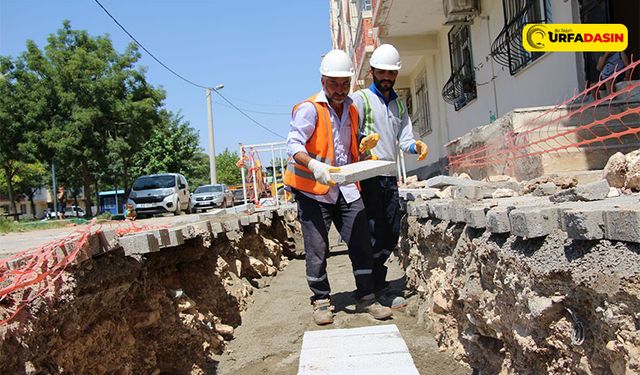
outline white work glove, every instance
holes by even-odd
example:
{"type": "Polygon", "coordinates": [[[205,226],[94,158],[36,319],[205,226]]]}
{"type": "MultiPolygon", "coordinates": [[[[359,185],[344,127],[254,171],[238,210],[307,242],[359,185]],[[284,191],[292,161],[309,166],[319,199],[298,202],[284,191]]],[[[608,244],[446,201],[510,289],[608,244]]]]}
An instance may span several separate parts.
{"type": "Polygon", "coordinates": [[[314,175],[315,180],[319,183],[325,185],[331,186],[335,186],[336,182],[330,177],[330,172],[339,172],[341,168],[331,166],[314,159],[311,159],[308,164],[307,168],[308,167],[314,175]]]}

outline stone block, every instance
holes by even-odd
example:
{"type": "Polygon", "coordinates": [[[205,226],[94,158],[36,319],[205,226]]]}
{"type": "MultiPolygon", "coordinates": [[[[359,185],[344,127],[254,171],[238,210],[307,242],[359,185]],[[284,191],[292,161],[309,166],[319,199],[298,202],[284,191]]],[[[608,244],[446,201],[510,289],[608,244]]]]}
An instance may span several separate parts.
{"type": "Polygon", "coordinates": [[[185,225],[183,228],[183,236],[185,240],[195,238],[197,235],[195,229],[193,225],[185,225]]]}
{"type": "Polygon", "coordinates": [[[192,226],[194,230],[195,236],[193,237],[201,236],[206,234],[211,233],[211,227],[209,222],[208,220],[206,221],[199,221],[192,224],[192,226]]]}
{"type": "Polygon", "coordinates": [[[451,201],[447,200],[443,200],[441,201],[437,201],[430,204],[428,209],[430,217],[436,218],[440,220],[451,221],[451,216],[450,207],[451,201]]]}
{"type": "Polygon", "coordinates": [[[511,233],[517,236],[525,238],[535,238],[545,236],[549,234],[555,229],[557,228],[558,222],[555,211],[553,210],[546,210],[535,208],[524,208],[522,209],[514,209],[509,214],[511,229],[511,233]]]}
{"type": "Polygon", "coordinates": [[[398,190],[400,198],[408,201],[412,201],[420,198],[424,200],[436,198],[436,189],[426,188],[403,188],[398,190]]]}
{"type": "Polygon", "coordinates": [[[409,216],[418,216],[418,211],[417,207],[418,205],[423,203],[424,202],[420,202],[410,201],[411,202],[407,202],[406,211],[409,216]]]}
{"type": "Polygon", "coordinates": [[[241,215],[239,219],[241,225],[244,226],[248,226],[251,224],[250,219],[251,218],[247,215],[241,215]]]}
{"type": "Polygon", "coordinates": [[[153,230],[148,233],[151,233],[156,238],[161,248],[162,247],[166,247],[170,245],[170,242],[169,233],[168,229],[156,229],[158,230],[153,230]]]}
{"type": "Polygon", "coordinates": [[[466,208],[470,205],[469,201],[463,200],[455,200],[450,204],[449,208],[450,220],[457,223],[465,223],[465,212],[466,208]]]}
{"type": "Polygon", "coordinates": [[[604,236],[604,215],[602,210],[594,209],[596,210],[567,210],[562,213],[563,226],[569,238],[580,240],[593,240],[602,239],[604,236]]]}
{"type": "Polygon", "coordinates": [[[226,220],[222,223],[223,229],[226,231],[236,231],[240,230],[239,220],[236,216],[235,218],[230,218],[226,220]]]}
{"type": "Polygon", "coordinates": [[[550,197],[550,201],[558,203],[560,202],[581,201],[592,201],[605,199],[609,193],[609,186],[606,180],[601,180],[583,185],[579,185],[573,188],[561,191],[550,197]]]}
{"type": "Polygon", "coordinates": [[[430,178],[426,182],[427,186],[431,188],[443,188],[449,186],[482,186],[483,184],[482,182],[473,180],[463,179],[455,177],[441,175],[430,178]]]}
{"type": "Polygon", "coordinates": [[[605,239],[614,240],[640,243],[640,207],[634,207],[632,208],[623,208],[604,210],[605,232],[605,239]]]}
{"type": "Polygon", "coordinates": [[[509,217],[509,212],[515,208],[513,207],[506,207],[495,207],[491,209],[487,212],[486,218],[486,222],[487,228],[491,233],[507,233],[511,231],[511,227],[509,217]]]}
{"type": "Polygon", "coordinates": [[[453,189],[453,199],[462,199],[479,200],[483,199],[484,195],[483,189],[479,186],[455,186],[453,189]]]}
{"type": "Polygon", "coordinates": [[[140,233],[138,234],[121,237],[119,241],[120,246],[124,249],[125,256],[129,256],[139,254],[144,254],[159,251],[160,247],[158,241],[154,235],[150,233],[140,233]]]}
{"type": "Polygon", "coordinates": [[[260,216],[256,213],[249,215],[249,221],[251,224],[255,224],[260,222],[259,217],[260,216]]]}
{"type": "Polygon", "coordinates": [[[95,233],[99,239],[101,251],[104,252],[110,251],[116,247],[118,243],[118,236],[115,230],[111,229],[99,231],[95,233]]]}
{"type": "Polygon", "coordinates": [[[331,173],[331,177],[336,183],[343,184],[353,183],[373,177],[377,176],[393,174],[396,172],[396,163],[391,161],[377,160],[366,160],[346,165],[340,167],[340,172],[331,173]]]}
{"type": "Polygon", "coordinates": [[[489,209],[485,207],[467,207],[464,211],[464,215],[465,221],[467,225],[473,228],[485,228],[487,225],[486,214],[489,209]]]}
{"type": "Polygon", "coordinates": [[[166,246],[170,247],[179,246],[183,244],[184,244],[184,236],[183,231],[184,227],[173,227],[168,230],[169,240],[169,244],[166,246]]]}
{"type": "Polygon", "coordinates": [[[210,224],[212,233],[217,236],[218,234],[223,233],[225,231],[221,222],[217,221],[211,221],[210,224]]]}
{"type": "Polygon", "coordinates": [[[540,184],[536,187],[532,193],[533,195],[538,196],[549,196],[555,194],[557,190],[557,186],[552,182],[548,182],[540,184]]]}

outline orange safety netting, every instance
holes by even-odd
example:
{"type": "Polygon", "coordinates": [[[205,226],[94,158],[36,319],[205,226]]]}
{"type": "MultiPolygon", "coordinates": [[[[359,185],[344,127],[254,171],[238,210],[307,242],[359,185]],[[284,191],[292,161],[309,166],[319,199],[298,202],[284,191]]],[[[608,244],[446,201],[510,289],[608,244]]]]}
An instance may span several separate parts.
{"type": "MultiPolygon", "coordinates": [[[[4,325],[16,317],[18,313],[38,298],[45,298],[47,293],[62,283],[61,277],[66,269],[70,266],[86,246],[92,236],[100,235],[103,227],[94,220],[66,236],[50,242],[44,245],[17,253],[0,260],[0,325],[4,325]]],[[[158,228],[127,221],[127,226],[118,227],[114,230],[118,236],[158,228]]]]}
{"type": "Polygon", "coordinates": [[[640,108],[638,104],[640,99],[640,81],[628,81],[618,91],[600,93],[607,85],[615,82],[628,74],[632,75],[640,61],[636,61],[604,80],[600,81],[569,99],[537,115],[485,144],[456,155],[449,156],[449,169],[455,171],[484,166],[510,166],[515,160],[547,154],[559,154],[580,151],[586,149],[610,151],[640,144],[640,108]]]}

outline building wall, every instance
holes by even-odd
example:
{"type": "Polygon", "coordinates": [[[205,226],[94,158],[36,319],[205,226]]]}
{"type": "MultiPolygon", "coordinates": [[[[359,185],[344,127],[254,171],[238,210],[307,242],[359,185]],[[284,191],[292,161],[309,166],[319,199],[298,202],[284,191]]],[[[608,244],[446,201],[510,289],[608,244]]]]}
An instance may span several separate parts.
{"type": "MultiPolygon", "coordinates": [[[[558,53],[546,54],[514,75],[510,75],[509,68],[499,65],[489,57],[491,44],[496,38],[504,26],[504,18],[502,0],[483,0],[482,5],[482,16],[476,17],[470,27],[473,61],[475,66],[477,99],[456,112],[452,105],[447,105],[447,116],[451,132],[451,140],[465,134],[474,128],[489,123],[489,111],[496,113],[499,117],[517,108],[542,106],[558,104],[574,95],[575,90],[579,87],[576,54],[572,53],[558,53]],[[496,78],[492,81],[492,67],[496,78]]],[[[572,2],[551,1],[552,6],[551,15],[554,23],[573,23],[572,2]]],[[[439,32],[441,63],[448,79],[451,72],[449,59],[448,38],[449,26],[439,32]]]]}

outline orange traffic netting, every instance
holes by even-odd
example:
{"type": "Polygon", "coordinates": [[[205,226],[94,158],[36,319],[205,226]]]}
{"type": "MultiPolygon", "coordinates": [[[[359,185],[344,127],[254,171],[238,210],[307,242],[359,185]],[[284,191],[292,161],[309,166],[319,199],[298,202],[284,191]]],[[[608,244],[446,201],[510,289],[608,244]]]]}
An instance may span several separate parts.
{"type": "Polygon", "coordinates": [[[453,171],[492,165],[508,167],[515,160],[547,154],[561,154],[565,152],[574,152],[590,148],[594,150],[607,150],[622,149],[626,146],[640,144],[640,81],[629,81],[616,92],[601,92],[606,86],[616,82],[628,74],[632,75],[640,61],[636,61],[604,80],[600,81],[569,99],[537,115],[485,144],[457,155],[449,156],[449,169],[453,171]]]}
{"type": "MultiPolygon", "coordinates": [[[[102,230],[102,226],[93,220],[85,226],[62,238],[57,239],[39,247],[19,252],[8,257],[0,260],[0,325],[4,325],[16,317],[20,311],[39,298],[45,298],[48,292],[53,290],[62,283],[61,277],[66,269],[72,264],[79,254],[87,245],[92,235],[99,235],[102,230]]],[[[127,221],[128,225],[114,229],[118,236],[158,228],[153,226],[137,224],[127,221]]]]}

